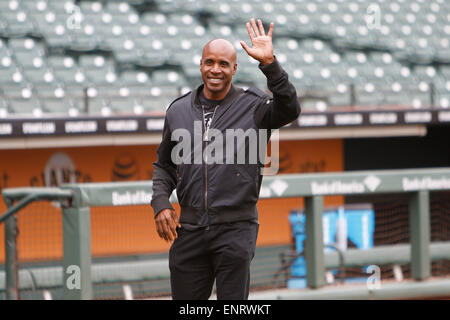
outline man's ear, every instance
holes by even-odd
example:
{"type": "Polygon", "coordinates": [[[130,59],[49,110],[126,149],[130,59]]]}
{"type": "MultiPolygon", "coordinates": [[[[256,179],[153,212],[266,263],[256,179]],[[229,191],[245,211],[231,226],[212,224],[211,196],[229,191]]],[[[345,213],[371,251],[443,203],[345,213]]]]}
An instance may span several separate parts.
{"type": "Polygon", "coordinates": [[[233,69],[233,75],[236,73],[238,65],[236,64],[238,63],[235,63],[233,69]]]}

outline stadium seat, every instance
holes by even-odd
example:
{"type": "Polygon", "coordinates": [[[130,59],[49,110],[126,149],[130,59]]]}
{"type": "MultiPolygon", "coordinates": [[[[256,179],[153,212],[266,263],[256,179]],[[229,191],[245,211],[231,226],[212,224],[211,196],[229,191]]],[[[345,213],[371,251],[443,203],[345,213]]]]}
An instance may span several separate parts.
{"type": "Polygon", "coordinates": [[[110,101],[109,106],[114,113],[130,114],[135,113],[135,106],[141,105],[141,104],[137,99],[121,98],[123,99],[117,98],[113,98],[115,99],[110,99],[110,101]]]}
{"type": "MultiPolygon", "coordinates": [[[[88,100],[88,114],[96,115],[100,115],[107,116],[111,115],[111,109],[110,109],[108,100],[107,100],[103,98],[92,98],[88,100]]],[[[83,106],[82,110],[83,110],[84,113],[86,111],[83,106]]]]}
{"type": "Polygon", "coordinates": [[[135,85],[150,86],[151,84],[151,79],[147,73],[145,72],[133,70],[129,70],[127,71],[123,71],[120,75],[120,81],[122,84],[131,86],[135,85]]]}
{"type": "Polygon", "coordinates": [[[30,38],[13,38],[8,41],[8,45],[10,49],[14,52],[27,52],[34,53],[37,55],[43,55],[45,52],[45,47],[43,43],[39,42],[36,41],[30,38]]]}
{"type": "Polygon", "coordinates": [[[59,69],[72,69],[77,67],[77,63],[76,62],[72,57],[64,55],[52,55],[47,57],[47,65],[56,70],[59,69]]]}
{"type": "Polygon", "coordinates": [[[437,96],[437,103],[436,101],[437,106],[444,108],[450,108],[450,94],[443,93],[439,93],[437,96]]]}
{"type": "MultiPolygon", "coordinates": [[[[238,53],[238,72],[233,80],[244,85],[266,86],[265,78],[241,47],[239,40],[249,41],[245,23],[252,17],[261,18],[268,29],[269,21],[275,21],[274,49],[277,57],[289,74],[290,78],[299,91],[320,90],[328,100],[320,100],[319,106],[347,105],[351,102],[349,92],[335,89],[359,83],[371,84],[382,92],[386,89],[387,98],[361,90],[357,95],[364,104],[377,104],[381,101],[411,103],[421,107],[429,103],[429,91],[420,90],[434,82],[437,95],[446,95],[446,82],[450,77],[447,70],[450,59],[450,28],[448,24],[449,5],[442,1],[421,1],[405,0],[400,2],[376,1],[382,13],[380,29],[370,29],[365,20],[369,3],[362,1],[272,1],[166,0],[109,0],[105,1],[45,0],[5,0],[0,2],[0,82],[2,86],[17,85],[21,88],[30,82],[38,93],[37,85],[63,89],[66,95],[74,94],[82,98],[84,87],[103,92],[103,87],[114,84],[111,89],[116,91],[125,86],[132,97],[147,96],[154,99],[172,99],[181,88],[192,88],[201,83],[198,61],[204,44],[213,38],[226,38],[234,44],[238,53]],[[79,8],[84,20],[78,21],[73,16],[79,8]],[[150,87],[165,94],[152,96],[150,87]],[[404,95],[409,91],[418,93],[406,99],[404,95]],[[79,27],[71,25],[67,22],[80,22],[79,27]]],[[[139,101],[137,110],[145,111],[150,101],[139,101]]],[[[310,102],[314,109],[317,102],[310,102]]],[[[50,110],[58,110],[56,104],[50,110]]],[[[43,100],[43,111],[47,110],[43,100]]]]}
{"type": "Polygon", "coordinates": [[[0,83],[2,86],[7,85],[17,84],[21,84],[25,81],[23,73],[21,72],[19,68],[15,67],[9,67],[2,70],[1,71],[0,83]]]}
{"type": "MultiPolygon", "coordinates": [[[[11,11],[7,10],[1,12],[1,16],[5,23],[4,28],[2,34],[7,37],[21,37],[33,33],[34,29],[33,24],[29,18],[28,14],[23,10],[17,10],[11,11]]],[[[8,3],[14,3],[12,0],[8,3]]]]}
{"type": "Polygon", "coordinates": [[[168,70],[157,70],[152,73],[152,80],[155,86],[156,85],[161,86],[172,85],[176,87],[180,87],[186,84],[184,77],[182,74],[176,71],[168,70]]]}
{"type": "Polygon", "coordinates": [[[432,66],[424,66],[418,65],[420,66],[416,66],[413,70],[414,74],[419,80],[423,80],[429,82],[433,81],[433,80],[437,75],[437,69],[432,66]]]}
{"type": "Polygon", "coordinates": [[[10,99],[9,102],[9,108],[11,112],[12,113],[18,115],[26,115],[30,116],[31,115],[38,116],[42,115],[42,111],[40,103],[36,100],[34,99],[10,99]]]}
{"type": "Polygon", "coordinates": [[[349,86],[343,83],[339,83],[335,86],[335,90],[331,91],[331,93],[327,95],[329,105],[332,106],[349,106],[353,103],[349,86]]]}
{"type": "Polygon", "coordinates": [[[5,53],[4,55],[0,55],[0,74],[5,71],[11,69],[16,69],[17,67],[16,63],[13,60],[9,53],[5,53]]]}
{"type": "Polygon", "coordinates": [[[34,93],[38,96],[36,97],[42,101],[45,101],[45,99],[58,99],[65,98],[66,96],[66,91],[63,86],[59,83],[54,82],[52,83],[37,83],[33,84],[34,93]]]}
{"type": "Polygon", "coordinates": [[[77,68],[74,68],[70,69],[64,69],[54,70],[55,74],[64,84],[69,85],[78,84],[82,84],[86,83],[86,76],[82,69],[77,68]]]}
{"type": "Polygon", "coordinates": [[[94,69],[85,68],[83,72],[86,76],[89,81],[98,85],[112,84],[116,82],[118,78],[118,76],[115,71],[114,69],[111,69],[107,67],[105,68],[92,68],[94,69]]]}
{"type": "Polygon", "coordinates": [[[38,68],[34,69],[25,69],[24,72],[25,79],[32,83],[52,83],[56,81],[55,76],[52,70],[51,69],[41,68],[38,68]]]}
{"type": "Polygon", "coordinates": [[[174,99],[174,98],[166,96],[162,96],[158,97],[146,98],[142,99],[142,104],[143,108],[145,111],[149,111],[164,112],[170,104],[174,99]]]}
{"type": "Polygon", "coordinates": [[[74,113],[78,115],[80,111],[79,108],[74,100],[70,98],[50,99],[46,98],[48,99],[42,100],[41,99],[41,104],[43,108],[44,113],[52,114],[52,115],[56,114],[65,115],[73,115],[74,113]],[[74,109],[78,111],[74,112],[74,109]]]}

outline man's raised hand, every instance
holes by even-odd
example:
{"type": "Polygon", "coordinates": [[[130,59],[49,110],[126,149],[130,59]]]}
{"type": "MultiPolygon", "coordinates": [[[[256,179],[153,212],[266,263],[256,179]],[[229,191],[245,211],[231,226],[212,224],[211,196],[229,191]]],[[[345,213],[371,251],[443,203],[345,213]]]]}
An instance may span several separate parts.
{"type": "Polygon", "coordinates": [[[273,21],[266,36],[265,32],[264,27],[260,19],[257,20],[258,26],[253,18],[248,22],[246,24],[247,30],[251,40],[252,46],[253,47],[249,47],[244,41],[240,41],[241,45],[248,55],[259,61],[261,64],[266,65],[272,63],[274,60],[272,38],[274,25],[273,21]]]}

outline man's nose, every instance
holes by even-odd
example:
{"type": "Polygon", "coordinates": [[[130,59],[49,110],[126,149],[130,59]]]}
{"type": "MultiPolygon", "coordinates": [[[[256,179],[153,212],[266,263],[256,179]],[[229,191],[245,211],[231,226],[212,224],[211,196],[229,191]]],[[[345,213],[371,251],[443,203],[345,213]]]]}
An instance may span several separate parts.
{"type": "Polygon", "coordinates": [[[214,64],[211,70],[211,72],[216,73],[220,73],[221,71],[220,66],[219,68],[219,64],[214,64]]]}

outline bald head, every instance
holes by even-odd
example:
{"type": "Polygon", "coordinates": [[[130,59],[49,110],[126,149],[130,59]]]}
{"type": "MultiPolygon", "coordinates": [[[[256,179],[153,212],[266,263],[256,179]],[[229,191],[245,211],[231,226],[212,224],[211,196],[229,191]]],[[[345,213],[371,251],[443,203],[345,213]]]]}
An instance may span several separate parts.
{"type": "Polygon", "coordinates": [[[236,56],[236,51],[233,45],[228,41],[224,39],[215,39],[210,41],[204,46],[202,56],[200,63],[200,69],[204,85],[203,91],[206,98],[214,100],[222,100],[230,89],[232,82],[232,78],[237,69],[236,56]]]}
{"type": "Polygon", "coordinates": [[[223,39],[213,39],[206,44],[203,49],[202,56],[202,60],[205,56],[205,53],[210,54],[208,53],[220,54],[228,58],[234,62],[235,64],[236,62],[236,51],[232,43],[227,40],[223,39]]]}

